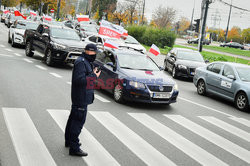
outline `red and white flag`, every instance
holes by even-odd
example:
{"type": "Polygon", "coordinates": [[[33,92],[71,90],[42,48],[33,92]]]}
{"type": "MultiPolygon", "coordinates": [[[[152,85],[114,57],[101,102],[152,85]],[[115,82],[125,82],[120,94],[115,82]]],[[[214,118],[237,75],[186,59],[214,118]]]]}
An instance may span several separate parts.
{"type": "Polygon", "coordinates": [[[106,40],[104,44],[105,48],[106,47],[117,49],[119,48],[119,45],[117,43],[113,42],[110,40],[106,40]]]}
{"type": "Polygon", "coordinates": [[[158,56],[160,53],[160,49],[155,45],[153,43],[149,51],[149,52],[155,55],[156,56],[158,56]]]}
{"type": "Polygon", "coordinates": [[[17,10],[15,11],[14,12],[15,17],[16,16],[20,16],[24,18],[26,20],[27,17],[26,17],[23,15],[17,10]]]}
{"type": "Polygon", "coordinates": [[[101,35],[108,36],[114,38],[120,38],[122,36],[123,32],[124,28],[123,30],[123,27],[116,25],[113,24],[107,21],[103,20],[102,20],[100,24],[99,34],[101,35]]]}
{"type": "Polygon", "coordinates": [[[86,21],[90,21],[89,16],[90,15],[76,15],[76,17],[78,21],[79,22],[86,21]]]}
{"type": "Polygon", "coordinates": [[[46,21],[52,21],[52,17],[50,16],[43,16],[43,19],[46,21]]]}
{"type": "Polygon", "coordinates": [[[11,12],[8,10],[4,10],[3,13],[6,14],[11,12]]]}
{"type": "Polygon", "coordinates": [[[128,31],[124,29],[123,32],[123,36],[128,36],[128,31]]]}
{"type": "Polygon", "coordinates": [[[37,16],[36,12],[34,12],[30,11],[30,15],[33,16],[37,16]]]}

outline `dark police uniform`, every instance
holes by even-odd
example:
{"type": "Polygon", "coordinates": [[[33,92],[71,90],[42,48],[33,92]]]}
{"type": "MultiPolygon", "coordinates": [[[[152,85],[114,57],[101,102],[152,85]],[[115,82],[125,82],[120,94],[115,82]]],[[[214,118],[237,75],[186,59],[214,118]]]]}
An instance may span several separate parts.
{"type": "Polygon", "coordinates": [[[89,79],[93,80],[97,78],[95,74],[93,72],[93,68],[89,61],[85,58],[86,54],[84,53],[75,61],[74,65],[72,79],[71,95],[72,105],[71,112],[69,118],[67,122],[65,133],[65,145],[70,146],[70,151],[80,151],[79,136],[82,128],[85,122],[87,113],[87,107],[88,105],[93,103],[94,99],[94,89],[90,87],[87,85],[88,79],[89,79]]]}

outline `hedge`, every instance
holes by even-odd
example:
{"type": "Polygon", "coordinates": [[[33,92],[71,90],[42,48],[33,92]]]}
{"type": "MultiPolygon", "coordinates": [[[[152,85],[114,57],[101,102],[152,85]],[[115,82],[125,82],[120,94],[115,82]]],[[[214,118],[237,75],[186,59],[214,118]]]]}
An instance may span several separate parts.
{"type": "Polygon", "coordinates": [[[143,26],[129,26],[127,28],[129,35],[130,35],[137,39],[140,43],[150,46],[153,44],[161,48],[165,48],[165,46],[169,47],[173,47],[174,43],[175,43],[176,35],[172,32],[166,29],[162,29],[158,28],[143,26]]]}

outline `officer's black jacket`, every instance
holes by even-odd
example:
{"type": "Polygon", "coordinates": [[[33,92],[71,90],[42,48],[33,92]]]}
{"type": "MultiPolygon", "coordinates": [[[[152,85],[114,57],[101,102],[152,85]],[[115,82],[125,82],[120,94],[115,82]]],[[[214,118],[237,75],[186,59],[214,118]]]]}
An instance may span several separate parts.
{"type": "Polygon", "coordinates": [[[92,66],[86,58],[84,58],[85,54],[84,53],[75,61],[73,70],[72,79],[71,95],[72,105],[75,106],[82,107],[89,104],[93,103],[94,99],[94,92],[93,83],[95,79],[97,79],[96,75],[93,73],[93,69],[92,66]]]}

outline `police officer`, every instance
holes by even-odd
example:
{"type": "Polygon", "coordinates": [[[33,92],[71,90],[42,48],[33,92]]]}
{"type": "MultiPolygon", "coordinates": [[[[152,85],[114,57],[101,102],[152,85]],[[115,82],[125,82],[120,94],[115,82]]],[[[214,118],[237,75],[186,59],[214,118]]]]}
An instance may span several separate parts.
{"type": "Polygon", "coordinates": [[[69,155],[76,156],[87,156],[87,153],[80,149],[81,143],[79,143],[79,137],[82,128],[85,122],[87,113],[87,106],[93,103],[94,99],[94,88],[88,85],[91,81],[87,81],[91,79],[92,81],[98,78],[101,72],[96,68],[93,69],[92,61],[93,63],[96,57],[97,49],[96,45],[92,44],[88,44],[85,48],[85,52],[75,61],[73,71],[72,77],[71,98],[72,101],[71,112],[68,119],[65,131],[65,147],[70,147],[69,151],[69,155]]]}

